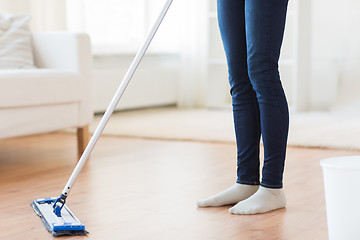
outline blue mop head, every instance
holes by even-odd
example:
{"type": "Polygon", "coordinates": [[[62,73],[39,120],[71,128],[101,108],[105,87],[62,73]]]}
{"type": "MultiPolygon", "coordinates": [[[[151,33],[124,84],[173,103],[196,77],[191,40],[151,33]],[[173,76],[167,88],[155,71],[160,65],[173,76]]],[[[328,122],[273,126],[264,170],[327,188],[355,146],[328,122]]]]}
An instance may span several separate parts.
{"type": "Polygon", "coordinates": [[[40,216],[44,224],[48,231],[52,233],[54,237],[67,235],[71,236],[85,235],[89,233],[85,229],[85,227],[65,205],[62,210],[61,217],[55,215],[53,205],[57,198],[45,198],[43,199],[36,199],[30,204],[39,217],[40,216]]]}

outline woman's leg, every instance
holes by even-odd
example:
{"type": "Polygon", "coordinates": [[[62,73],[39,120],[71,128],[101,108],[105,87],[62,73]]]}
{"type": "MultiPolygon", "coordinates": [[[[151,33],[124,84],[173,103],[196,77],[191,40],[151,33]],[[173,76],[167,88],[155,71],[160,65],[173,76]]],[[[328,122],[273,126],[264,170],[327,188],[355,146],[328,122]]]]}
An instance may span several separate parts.
{"type": "Polygon", "coordinates": [[[259,185],[259,156],[260,126],[260,120],[258,104],[255,93],[249,80],[247,64],[247,48],[245,28],[245,0],[218,0],[218,16],[219,26],[226,55],[227,59],[230,85],[230,92],[232,96],[233,113],[237,147],[237,183],[252,185],[259,185]]]}
{"type": "Polygon", "coordinates": [[[280,79],[278,68],[278,63],[283,36],[286,16],[287,4],[288,0],[245,0],[247,49],[249,75],[258,100],[260,111],[260,123],[264,146],[264,165],[262,175],[263,175],[261,185],[265,187],[274,188],[281,188],[287,142],[289,119],[288,107],[285,95],[280,79]]]}
{"type": "Polygon", "coordinates": [[[228,64],[229,77],[233,106],[233,113],[236,136],[237,148],[237,163],[238,167],[237,172],[237,184],[221,193],[202,201],[198,202],[198,206],[218,206],[237,203],[237,202],[247,198],[257,191],[259,183],[259,152],[260,130],[260,120],[258,104],[255,93],[253,89],[248,76],[245,25],[245,0],[218,0],[218,18],[220,30],[228,64]]]}
{"type": "Polygon", "coordinates": [[[289,120],[288,106],[279,76],[278,63],[284,30],[288,0],[245,0],[245,12],[248,73],[259,104],[260,116],[260,123],[264,146],[264,166],[262,172],[262,177],[261,186],[258,192],[251,197],[237,204],[234,208],[230,209],[230,213],[241,214],[249,214],[265,212],[285,206],[285,197],[282,191],[284,166],[286,150],[289,120]]]}

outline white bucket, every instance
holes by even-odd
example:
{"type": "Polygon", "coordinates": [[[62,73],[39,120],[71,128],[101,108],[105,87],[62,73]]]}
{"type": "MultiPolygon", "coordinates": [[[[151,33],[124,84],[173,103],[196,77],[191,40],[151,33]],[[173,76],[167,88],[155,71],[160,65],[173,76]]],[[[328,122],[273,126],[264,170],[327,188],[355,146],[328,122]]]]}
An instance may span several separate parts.
{"type": "Polygon", "coordinates": [[[360,156],[349,156],[345,157],[340,157],[325,159],[320,162],[323,170],[325,191],[325,195],[327,214],[328,232],[330,240],[360,240],[360,156]]]}

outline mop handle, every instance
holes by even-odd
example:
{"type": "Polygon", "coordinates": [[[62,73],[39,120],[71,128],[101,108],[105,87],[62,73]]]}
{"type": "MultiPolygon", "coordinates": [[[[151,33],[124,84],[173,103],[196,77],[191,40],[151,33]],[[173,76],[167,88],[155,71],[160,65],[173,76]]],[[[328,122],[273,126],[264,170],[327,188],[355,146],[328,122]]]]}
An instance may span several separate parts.
{"type": "Polygon", "coordinates": [[[63,190],[62,195],[66,198],[83,167],[90,155],[90,154],[94,147],[107,123],[108,122],[127,86],[135,72],[145,53],[157,31],[168,10],[170,7],[173,0],[167,0],[160,14],[142,46],[135,56],[133,61],[122,81],[109,105],[88,144],[83,153],[72,174],[63,190]]]}

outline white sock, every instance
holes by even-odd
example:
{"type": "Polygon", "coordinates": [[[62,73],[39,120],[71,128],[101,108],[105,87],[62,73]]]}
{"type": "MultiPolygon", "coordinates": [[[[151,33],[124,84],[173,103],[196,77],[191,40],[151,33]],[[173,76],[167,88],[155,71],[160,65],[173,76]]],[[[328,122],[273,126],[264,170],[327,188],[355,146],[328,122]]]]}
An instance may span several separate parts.
{"type": "Polygon", "coordinates": [[[273,210],[286,207],[286,202],[285,195],[283,189],[273,189],[262,187],[260,187],[256,193],[250,197],[238,203],[233,207],[229,209],[229,212],[233,214],[251,214],[264,213],[273,210]]]}
{"type": "Polygon", "coordinates": [[[218,193],[218,194],[201,201],[197,202],[197,206],[202,207],[215,207],[227,205],[232,204],[234,204],[247,198],[254,194],[258,189],[259,187],[260,186],[256,185],[234,184],[235,185],[222,192],[218,193]]]}

